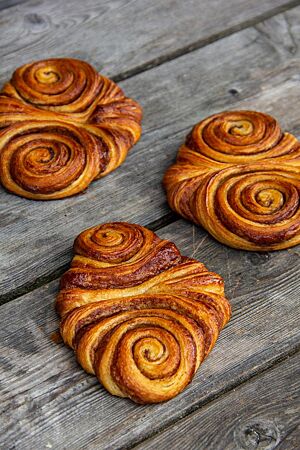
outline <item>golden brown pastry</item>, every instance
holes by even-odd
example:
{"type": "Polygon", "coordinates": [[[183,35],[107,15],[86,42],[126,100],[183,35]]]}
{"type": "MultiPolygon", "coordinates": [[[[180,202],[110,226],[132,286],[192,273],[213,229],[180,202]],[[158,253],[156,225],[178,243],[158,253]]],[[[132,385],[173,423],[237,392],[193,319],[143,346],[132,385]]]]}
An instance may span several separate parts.
{"type": "Polygon", "coordinates": [[[300,242],[300,143],[291,133],[283,133],[277,121],[269,115],[253,111],[229,111],[214,115],[202,121],[194,127],[179,151],[176,163],[168,169],[164,177],[164,183],[171,208],[186,218],[202,226],[221,242],[235,248],[256,251],[278,250],[294,246],[300,242]]]}
{"type": "Polygon", "coordinates": [[[74,250],[75,254],[70,268],[61,278],[61,289],[56,301],[56,308],[61,317],[60,331],[65,343],[74,349],[78,362],[88,373],[95,374],[101,383],[111,394],[122,397],[128,397],[138,403],[154,403],[168,400],[180,393],[192,379],[200,364],[212,349],[221,330],[230,319],[230,306],[224,295],[223,281],[220,276],[207,270],[205,266],[196,260],[182,256],[173,242],[160,239],[157,235],[142,226],[120,222],[99,225],[83,232],[75,239],[74,250]]]}
{"type": "Polygon", "coordinates": [[[63,58],[45,60],[24,65],[15,71],[10,81],[5,85],[0,93],[0,179],[4,187],[15,194],[32,199],[44,200],[68,197],[83,191],[96,178],[103,177],[121,164],[124,160],[129,150],[140,138],[142,111],[140,105],[132,99],[125,97],[121,89],[112,81],[96,72],[88,63],[76,59],[63,58]]]}

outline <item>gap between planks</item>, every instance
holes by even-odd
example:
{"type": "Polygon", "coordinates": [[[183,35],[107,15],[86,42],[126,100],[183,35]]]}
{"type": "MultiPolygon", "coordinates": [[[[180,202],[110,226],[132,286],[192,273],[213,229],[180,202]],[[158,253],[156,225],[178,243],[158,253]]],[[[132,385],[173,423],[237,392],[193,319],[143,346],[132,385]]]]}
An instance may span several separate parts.
{"type": "Polygon", "coordinates": [[[0,11],[2,11],[26,2],[28,0],[1,0],[0,3],[0,11]]]}
{"type": "MultiPolygon", "coordinates": [[[[225,387],[219,383],[215,386],[211,385],[212,389],[209,396],[205,395],[202,399],[197,396],[194,399],[188,387],[186,394],[186,398],[192,401],[186,401],[182,412],[175,418],[173,413],[170,418],[163,409],[159,410],[165,420],[160,420],[154,431],[149,430],[143,430],[143,438],[140,438],[138,432],[130,438],[130,444],[125,444],[129,449],[155,434],[161,431],[175,423],[179,420],[198,410],[203,406],[209,403],[225,393],[230,391],[242,383],[251,379],[257,374],[261,373],[272,367],[277,363],[291,356],[299,350],[299,333],[295,334],[289,338],[288,343],[282,348],[282,342],[276,342],[279,344],[274,355],[269,356],[264,353],[266,351],[270,354],[270,344],[277,341],[276,337],[282,335],[283,328],[294,329],[296,321],[293,317],[297,317],[297,313],[291,305],[296,305],[297,299],[296,294],[291,300],[293,303],[286,309],[286,318],[292,318],[291,324],[287,319],[278,330],[272,322],[280,317],[279,312],[275,312],[277,307],[280,308],[285,307],[285,299],[281,296],[274,298],[277,287],[272,288],[268,298],[261,298],[260,292],[264,292],[269,284],[269,276],[271,272],[273,277],[277,272],[277,280],[280,286],[281,284],[277,269],[280,268],[280,275],[286,275],[282,268],[289,260],[287,252],[281,254],[287,258],[280,262],[277,254],[273,254],[273,262],[268,260],[264,262],[265,255],[261,255],[259,264],[262,268],[266,265],[271,266],[272,271],[263,271],[264,275],[260,280],[260,286],[257,291],[253,288],[252,294],[248,300],[244,298],[246,293],[247,298],[249,297],[248,293],[248,289],[243,289],[240,293],[242,297],[233,299],[233,307],[236,313],[230,321],[231,327],[231,332],[227,333],[227,341],[226,338],[226,332],[223,336],[224,341],[222,351],[222,342],[219,343],[220,349],[219,357],[215,352],[215,356],[209,359],[212,361],[214,357],[218,360],[229,343],[232,343],[233,336],[237,336],[238,341],[242,338],[241,333],[246,337],[252,335],[253,330],[253,319],[258,313],[260,317],[267,312],[264,305],[271,306],[274,314],[270,316],[271,323],[268,324],[267,318],[262,321],[257,329],[257,336],[260,336],[261,331],[265,330],[263,335],[265,338],[264,343],[260,349],[255,349],[256,353],[250,352],[249,359],[252,359],[252,363],[250,363],[250,369],[246,367],[241,371],[240,369],[236,375],[231,372],[236,365],[236,361],[225,370],[228,371],[226,378],[226,383],[229,382],[229,386],[225,387]],[[248,316],[247,312],[252,311],[245,324],[245,316],[248,316]],[[244,325],[248,322],[252,324],[250,328],[244,325]],[[244,314],[241,313],[241,306],[243,306],[244,314]],[[273,339],[271,340],[269,335],[271,332],[273,339]]],[[[18,343],[10,356],[10,361],[18,361],[18,363],[11,372],[16,371],[18,366],[23,358],[27,358],[29,353],[33,351],[35,362],[32,360],[32,367],[38,367],[40,362],[44,360],[43,354],[48,354],[47,349],[48,345],[45,346],[44,337],[52,331],[52,327],[45,326],[49,319],[53,317],[52,311],[49,317],[44,318],[45,307],[44,302],[41,302],[41,309],[38,316],[34,316],[32,319],[38,334],[42,332],[40,344],[41,346],[39,353],[39,349],[30,349],[30,343],[35,341],[36,332],[33,328],[33,334],[29,336],[28,342],[25,338],[26,346],[29,345],[28,352],[24,352],[24,348],[21,344],[21,353],[18,355],[18,343]],[[16,358],[12,355],[17,351],[16,358]],[[44,317],[42,323],[39,317],[44,317]]],[[[224,247],[220,244],[210,241],[198,252],[203,256],[211,255],[209,267],[217,269],[226,254],[224,247]]],[[[164,232],[164,238],[168,239],[176,230],[180,230],[181,236],[178,240],[179,248],[183,247],[185,251],[192,250],[194,245],[191,232],[187,241],[187,233],[183,230],[189,228],[188,224],[182,223],[178,221],[175,226],[172,226],[164,232]]],[[[26,327],[26,316],[23,312],[21,307],[17,313],[17,318],[13,318],[12,314],[8,314],[7,317],[12,317],[12,321],[17,330],[12,329],[10,324],[5,321],[4,332],[5,334],[5,325],[11,337],[13,335],[15,339],[22,339],[23,332],[15,333],[19,328],[20,322],[26,327]]],[[[30,394],[29,391],[27,401],[29,406],[37,398],[45,398],[41,400],[40,407],[42,407],[44,401],[48,404],[49,399],[46,392],[40,392],[32,385],[30,394]]],[[[249,339],[247,337],[247,343],[243,338],[240,342],[241,346],[235,357],[239,358],[241,354],[241,349],[245,349],[245,345],[253,349],[258,341],[249,339]]],[[[208,370],[204,376],[206,387],[210,385],[210,379],[211,375],[217,376],[215,370],[208,370]]],[[[235,263],[241,259],[236,251],[233,261],[233,267],[237,277],[239,269],[235,263]]],[[[63,402],[68,401],[68,394],[66,397],[59,391],[60,385],[56,386],[58,390],[53,394],[55,398],[63,395],[63,402]]],[[[249,252],[248,252],[245,260],[241,261],[245,264],[245,268],[249,268],[253,264],[252,259],[248,260],[249,252]]],[[[41,295],[33,295],[33,300],[34,310],[36,310],[36,306],[39,301],[39,297],[44,296],[42,293],[41,295]]],[[[49,300],[50,295],[52,299],[53,289],[51,288],[45,295],[46,304],[49,300]]],[[[249,285],[251,278],[246,274],[250,271],[248,269],[244,277],[245,284],[249,285]]],[[[55,386],[55,372],[48,379],[53,386],[55,386]]],[[[198,237],[202,240],[205,232],[199,230],[198,237]]],[[[143,415],[138,419],[138,411],[134,421],[143,420],[143,415]]],[[[21,392],[15,392],[13,388],[9,390],[16,395],[21,395],[21,392]]],[[[54,404],[52,413],[57,411],[58,404],[54,404]]],[[[233,291],[234,286],[229,286],[228,294],[233,291]]],[[[153,416],[151,419],[151,410],[148,410],[149,419],[153,421],[153,416]]],[[[73,381],[80,387],[81,380],[73,381]]],[[[67,381],[67,385],[63,384],[66,389],[71,389],[67,381]]],[[[27,298],[25,304],[33,305],[27,298]]],[[[81,395],[83,391],[76,390],[77,395],[81,395]]],[[[289,279],[284,279],[286,285],[289,285],[289,279]]],[[[201,392],[201,384],[198,379],[198,387],[201,392]]],[[[43,382],[47,388],[47,381],[43,379],[43,382]]],[[[86,402],[84,395],[82,398],[83,404],[86,402]]],[[[129,432],[131,436],[132,430],[127,430],[127,437],[129,432]]],[[[125,448],[125,446],[117,446],[114,448],[125,448]]],[[[21,406],[16,399],[15,405],[21,406]]],[[[296,262],[294,259],[293,263],[297,270],[296,262]]],[[[256,260],[254,270],[258,265],[256,260]]],[[[73,398],[74,391],[69,397],[73,398]]],[[[62,361],[65,367],[66,360],[62,361]]],[[[208,390],[206,389],[201,393],[203,394],[208,390]]],[[[218,352],[218,345],[215,350],[218,352]]],[[[8,386],[13,386],[10,382],[8,386]]],[[[177,401],[177,406],[176,411],[179,405],[177,401]]],[[[32,310],[30,306],[28,311],[32,310]]],[[[128,420],[125,412],[125,418],[128,420]]],[[[7,310],[11,309],[10,305],[7,310]]],[[[10,340],[7,340],[7,345],[10,340]]],[[[30,414],[33,411],[29,410],[30,414]]],[[[122,428],[122,433],[125,431],[122,428]]],[[[5,336],[3,341],[5,343],[5,336]]],[[[180,400],[183,402],[184,398],[180,400]]],[[[64,381],[68,379],[66,377],[64,381]]],[[[123,418],[121,418],[124,424],[123,418]]],[[[51,321],[50,319],[49,326],[51,321]]]]}
{"type": "MultiPolygon", "coordinates": [[[[220,32],[194,42],[188,45],[167,54],[154,59],[151,61],[112,77],[113,80],[117,82],[125,80],[152,69],[165,63],[189,53],[196,51],[203,47],[247,28],[253,27],[263,21],[271,18],[276,15],[289,10],[300,4],[300,0],[293,0],[286,4],[276,7],[251,19],[247,20],[220,32]]],[[[63,272],[67,269],[69,264],[64,264],[52,272],[44,276],[40,276],[35,280],[21,286],[7,293],[0,296],[0,306],[40,287],[61,276],[63,272]]],[[[171,212],[144,226],[155,231],[179,219],[173,212],[171,212]]],[[[7,2],[8,8],[27,1],[25,0],[14,0],[11,2],[7,2]]]]}
{"type": "MultiPolygon", "coordinates": [[[[41,287],[46,284],[58,278],[69,268],[70,262],[59,267],[54,271],[44,276],[39,277],[35,280],[24,285],[3,295],[0,295],[0,307],[5,304],[41,287]]],[[[156,231],[179,220],[179,216],[172,212],[171,212],[143,226],[153,231],[156,231]]]]}
{"type": "MultiPolygon", "coordinates": [[[[300,5],[300,0],[292,0],[288,3],[271,9],[251,19],[242,22],[229,28],[214,34],[206,38],[200,39],[188,45],[167,54],[154,59],[146,63],[112,77],[114,81],[119,82],[133,77],[144,72],[176,59],[184,55],[196,51],[205,46],[234,34],[242,30],[253,27],[261,22],[271,18],[276,15],[283,13],[299,5],[300,5]]],[[[18,288],[0,296],[0,306],[40,287],[61,276],[63,272],[67,269],[69,264],[64,264],[49,274],[39,277],[35,280],[19,287],[18,288]]],[[[145,226],[155,231],[178,220],[178,218],[172,211],[160,218],[153,221],[145,226]]],[[[26,0],[15,0],[6,2],[7,6],[2,7],[0,6],[0,10],[16,6],[21,3],[25,3],[26,0]]]]}
{"type": "MultiPolygon", "coordinates": [[[[123,73],[113,78],[117,81],[120,81],[129,78],[179,57],[187,53],[190,53],[215,41],[241,30],[255,25],[262,21],[272,17],[277,14],[284,12],[291,8],[300,4],[300,1],[291,1],[289,4],[275,8],[257,17],[219,33],[217,33],[209,38],[200,40],[186,47],[164,56],[157,58],[150,62],[123,73]]],[[[230,385],[208,400],[193,406],[179,419],[172,421],[167,425],[140,440],[137,440],[125,449],[133,449],[137,445],[169,428],[179,420],[187,417],[207,404],[212,402],[231,391],[233,389],[246,383],[258,377],[263,373],[268,371],[297,353],[300,349],[299,344],[287,353],[281,356],[270,364],[261,368],[248,377],[238,380],[230,385]]],[[[9,293],[0,298],[0,304],[5,303],[33,290],[59,277],[66,269],[68,264],[59,268],[51,274],[38,278],[35,282],[23,286],[15,291],[9,293]]],[[[178,220],[178,216],[171,212],[145,226],[155,231],[178,220]]]]}
{"type": "Polygon", "coordinates": [[[238,24],[216,33],[206,38],[202,38],[188,45],[162,56],[153,59],[153,60],[136,67],[127,71],[121,72],[120,74],[111,77],[116,83],[128,79],[159,66],[167,62],[169,62],[182,56],[198,50],[208,45],[245,29],[253,27],[266,20],[270,19],[276,15],[281,14],[291,9],[300,5],[300,0],[293,0],[284,5],[281,5],[250,19],[244,21],[238,24]]]}
{"type": "MultiPolygon", "coordinates": [[[[280,5],[265,12],[263,12],[252,18],[232,26],[219,32],[217,32],[205,38],[201,38],[187,45],[163,55],[162,55],[133,68],[110,77],[112,79],[116,82],[124,81],[141,73],[152,69],[172,60],[189,53],[193,52],[210,44],[247,28],[252,27],[274,16],[285,12],[299,5],[300,5],[300,0],[292,0],[284,5],[280,5]]],[[[5,0],[0,3],[0,12],[26,2],[30,0],[28,0],[5,0]]]]}

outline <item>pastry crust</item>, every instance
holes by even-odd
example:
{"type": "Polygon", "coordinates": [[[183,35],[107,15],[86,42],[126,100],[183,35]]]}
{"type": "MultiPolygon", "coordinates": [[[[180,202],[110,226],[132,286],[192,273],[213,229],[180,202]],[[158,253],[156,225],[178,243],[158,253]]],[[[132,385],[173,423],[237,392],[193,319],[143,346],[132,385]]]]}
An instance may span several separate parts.
{"type": "Polygon", "coordinates": [[[56,308],[61,317],[60,331],[65,343],[74,349],[78,361],[87,372],[96,375],[100,382],[111,394],[129,398],[138,403],[155,403],[168,400],[180,393],[192,379],[200,364],[212,349],[221,330],[229,320],[231,312],[229,303],[224,295],[224,284],[220,276],[206,269],[204,265],[196,260],[182,256],[173,242],[161,239],[151,231],[139,225],[118,222],[99,225],[83,232],[75,239],[74,250],[75,254],[70,269],[62,276],[60,290],[56,302],[56,308]]]}
{"type": "Polygon", "coordinates": [[[291,247],[300,243],[300,143],[292,134],[282,132],[277,121],[269,115],[253,111],[229,111],[214,115],[197,124],[187,137],[186,142],[179,150],[176,163],[168,169],[164,177],[164,185],[166,189],[168,201],[171,208],[186,218],[202,226],[218,240],[223,243],[235,248],[256,251],[278,250],[291,247]]]}
{"type": "Polygon", "coordinates": [[[129,150],[140,138],[142,111],[140,105],[132,99],[126,97],[120,88],[112,81],[98,73],[86,62],[68,58],[45,60],[27,64],[17,69],[8,83],[4,85],[0,95],[0,179],[4,187],[15,194],[31,199],[46,200],[68,197],[83,191],[93,180],[104,176],[119,166],[125,159],[129,150]]]}

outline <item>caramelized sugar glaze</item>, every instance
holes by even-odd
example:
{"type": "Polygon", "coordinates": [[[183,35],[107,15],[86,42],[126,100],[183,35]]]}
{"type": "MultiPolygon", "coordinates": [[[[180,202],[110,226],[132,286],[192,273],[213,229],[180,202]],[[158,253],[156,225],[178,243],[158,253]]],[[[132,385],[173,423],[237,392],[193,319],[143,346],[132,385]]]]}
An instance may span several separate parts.
{"type": "Polygon", "coordinates": [[[56,301],[56,308],[61,317],[61,334],[65,343],[74,349],[78,362],[88,373],[95,374],[101,383],[111,394],[129,398],[138,403],[155,403],[170,399],[180,393],[192,379],[200,364],[212,349],[221,330],[230,318],[230,306],[224,295],[224,285],[221,277],[207,269],[200,261],[182,256],[173,242],[161,239],[155,234],[142,226],[119,222],[100,225],[87,230],[80,234],[74,242],[74,255],[70,269],[62,277],[60,291],[56,301]]]}
{"type": "Polygon", "coordinates": [[[164,183],[171,208],[186,218],[202,226],[221,242],[235,248],[257,251],[276,250],[294,246],[300,242],[300,143],[292,134],[282,132],[277,121],[269,115],[253,111],[233,111],[214,115],[197,124],[188,136],[184,145],[180,148],[176,163],[168,169],[164,177],[164,183]]]}
{"type": "Polygon", "coordinates": [[[85,190],[94,179],[103,177],[116,168],[124,161],[130,148],[136,143],[140,136],[142,112],[140,105],[131,99],[126,97],[120,88],[112,81],[98,73],[87,63],[79,60],[62,58],[45,60],[27,64],[17,69],[8,83],[3,86],[0,96],[0,178],[4,187],[15,194],[31,199],[46,200],[68,197],[85,190]]]}

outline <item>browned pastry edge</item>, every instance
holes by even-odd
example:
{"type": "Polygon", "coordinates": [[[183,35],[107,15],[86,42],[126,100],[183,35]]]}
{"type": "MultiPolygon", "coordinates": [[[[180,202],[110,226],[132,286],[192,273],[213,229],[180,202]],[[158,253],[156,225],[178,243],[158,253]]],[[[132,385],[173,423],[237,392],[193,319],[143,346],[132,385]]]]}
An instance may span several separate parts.
{"type": "Polygon", "coordinates": [[[5,84],[0,94],[0,179],[3,186],[8,190],[23,197],[40,200],[58,199],[74,195],[86,189],[93,180],[104,176],[119,166],[125,159],[129,150],[140,139],[141,129],[142,109],[138,103],[124,95],[123,91],[112,81],[96,72],[94,68],[84,61],[68,58],[57,58],[26,64],[15,71],[10,82],[5,84]]]}
{"type": "Polygon", "coordinates": [[[229,303],[224,295],[224,285],[221,276],[207,270],[205,266],[196,260],[182,256],[173,242],[160,239],[155,233],[141,226],[122,222],[116,222],[96,226],[81,233],[76,239],[74,245],[75,254],[70,268],[61,279],[60,290],[56,302],[56,308],[61,317],[61,334],[65,343],[72,347],[81,366],[89,373],[95,374],[101,383],[111,394],[129,398],[138,403],[156,403],[170,399],[182,391],[192,379],[200,364],[212,349],[221,330],[229,320],[231,312],[229,303]]]}
{"type": "Polygon", "coordinates": [[[275,119],[267,114],[251,111],[226,111],[207,118],[196,125],[188,136],[185,143],[179,150],[176,163],[166,171],[163,182],[170,207],[184,217],[202,226],[218,240],[223,243],[235,248],[256,251],[278,250],[291,247],[300,243],[300,143],[292,134],[283,132],[275,119]]]}

